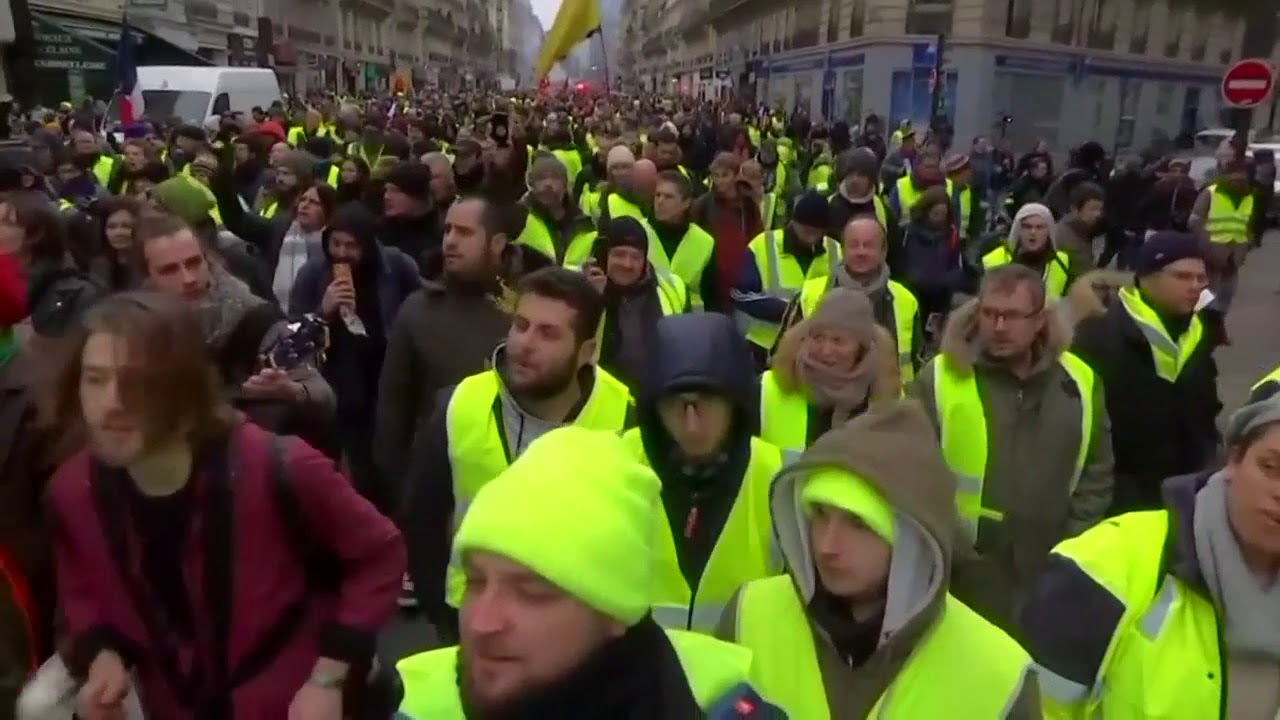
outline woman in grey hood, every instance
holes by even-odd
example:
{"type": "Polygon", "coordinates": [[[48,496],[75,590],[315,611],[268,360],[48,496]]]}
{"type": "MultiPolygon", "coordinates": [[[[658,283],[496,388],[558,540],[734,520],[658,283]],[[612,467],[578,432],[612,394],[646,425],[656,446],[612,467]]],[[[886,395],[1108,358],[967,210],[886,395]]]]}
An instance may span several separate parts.
{"type": "Polygon", "coordinates": [[[1172,720],[1218,718],[1273,718],[1280,707],[1280,584],[1275,583],[1280,565],[1280,398],[1271,398],[1242,407],[1226,425],[1227,461],[1221,470],[1168,479],[1163,486],[1164,508],[1120,515],[1058,546],[1023,612],[1024,641],[1039,666],[1046,710],[1061,711],[1063,717],[1157,717],[1172,720]]]}

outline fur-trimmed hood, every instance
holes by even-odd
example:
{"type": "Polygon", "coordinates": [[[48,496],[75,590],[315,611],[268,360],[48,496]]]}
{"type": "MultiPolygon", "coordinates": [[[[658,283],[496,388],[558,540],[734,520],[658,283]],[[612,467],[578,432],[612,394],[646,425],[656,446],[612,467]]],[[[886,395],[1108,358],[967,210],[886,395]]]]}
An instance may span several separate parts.
{"type": "MultiPolygon", "coordinates": [[[[977,338],[977,319],[979,300],[975,298],[966,302],[952,312],[945,328],[941,344],[941,351],[958,369],[969,370],[982,359],[977,338]]],[[[1048,321],[1032,346],[1035,356],[1034,371],[1039,372],[1057,362],[1060,355],[1071,346],[1072,327],[1059,303],[1049,303],[1046,308],[1048,321]]]]}

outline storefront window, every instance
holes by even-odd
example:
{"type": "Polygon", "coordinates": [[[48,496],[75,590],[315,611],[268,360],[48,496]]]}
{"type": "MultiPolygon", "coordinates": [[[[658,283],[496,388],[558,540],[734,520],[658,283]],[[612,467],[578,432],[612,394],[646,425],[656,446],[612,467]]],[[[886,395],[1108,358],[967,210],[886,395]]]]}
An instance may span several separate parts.
{"type": "Polygon", "coordinates": [[[863,78],[863,69],[859,68],[852,70],[848,70],[844,72],[839,96],[842,98],[841,115],[846,122],[853,126],[861,122],[862,110],[863,78]]]}

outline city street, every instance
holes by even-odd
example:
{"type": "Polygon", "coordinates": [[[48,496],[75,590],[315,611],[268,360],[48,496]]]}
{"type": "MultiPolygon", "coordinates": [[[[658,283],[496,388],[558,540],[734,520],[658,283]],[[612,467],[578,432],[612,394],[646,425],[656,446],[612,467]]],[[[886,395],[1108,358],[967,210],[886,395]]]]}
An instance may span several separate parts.
{"type": "MultiPolygon", "coordinates": [[[[1234,306],[1228,318],[1229,332],[1234,344],[1217,351],[1220,395],[1224,405],[1224,417],[1239,406],[1247,397],[1251,386],[1263,375],[1280,365],[1280,231],[1271,231],[1260,248],[1250,254],[1243,270],[1234,306]]],[[[402,613],[383,635],[381,645],[382,658],[391,661],[429,647],[433,638],[431,628],[417,616],[402,613]]]]}
{"type": "Polygon", "coordinates": [[[1228,317],[1228,327],[1233,346],[1221,348],[1217,353],[1220,395],[1226,413],[1233,411],[1247,398],[1251,386],[1263,375],[1280,366],[1280,231],[1270,231],[1260,248],[1249,255],[1243,270],[1233,307],[1228,317]]]}

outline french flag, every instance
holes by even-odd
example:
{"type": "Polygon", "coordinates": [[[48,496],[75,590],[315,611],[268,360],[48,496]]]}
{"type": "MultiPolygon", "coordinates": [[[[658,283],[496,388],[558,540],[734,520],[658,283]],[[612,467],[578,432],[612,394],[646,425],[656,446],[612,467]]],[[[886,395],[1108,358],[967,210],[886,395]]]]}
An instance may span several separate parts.
{"type": "Polygon", "coordinates": [[[144,111],[143,97],[137,81],[137,43],[126,15],[121,22],[121,35],[117,46],[116,71],[117,92],[120,108],[121,126],[126,127],[140,121],[144,111]]]}

